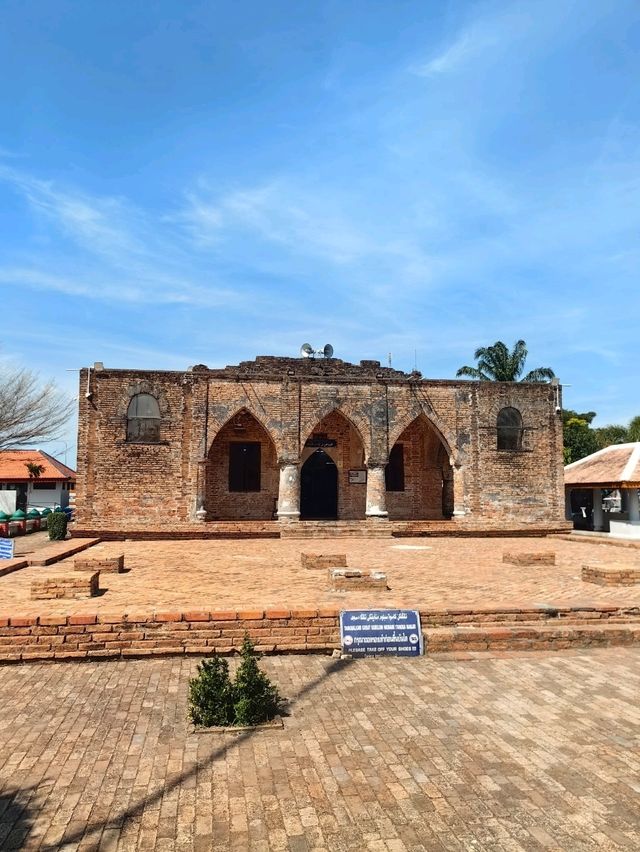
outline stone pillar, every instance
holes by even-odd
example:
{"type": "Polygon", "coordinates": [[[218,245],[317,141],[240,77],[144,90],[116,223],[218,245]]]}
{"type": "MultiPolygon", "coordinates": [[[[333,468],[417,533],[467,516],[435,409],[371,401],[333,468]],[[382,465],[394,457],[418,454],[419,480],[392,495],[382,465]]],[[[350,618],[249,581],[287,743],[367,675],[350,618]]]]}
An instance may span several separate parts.
{"type": "Polygon", "coordinates": [[[279,520],[298,521],[300,516],[300,494],[299,467],[297,463],[286,461],[280,461],[280,468],[278,506],[277,516],[279,520]]]}
{"type": "Polygon", "coordinates": [[[208,459],[205,458],[198,461],[197,474],[196,497],[196,501],[194,517],[197,522],[204,522],[207,516],[206,503],[206,493],[207,473],[208,459]]]}
{"type": "Polygon", "coordinates": [[[453,474],[451,470],[448,470],[443,473],[443,485],[442,508],[442,513],[444,518],[451,518],[454,511],[454,485],[453,474]]]}
{"type": "Polygon", "coordinates": [[[594,531],[603,531],[602,489],[596,487],[593,491],[593,525],[594,531]]]}
{"type": "Polygon", "coordinates": [[[571,496],[572,490],[569,488],[565,488],[565,519],[569,521],[573,519],[572,513],[571,496]]]}
{"type": "Polygon", "coordinates": [[[385,464],[380,464],[368,463],[367,468],[366,501],[366,518],[388,519],[388,514],[386,508],[386,499],[385,464]]]}
{"type": "Polygon", "coordinates": [[[464,516],[466,513],[464,503],[464,475],[461,467],[459,466],[452,465],[453,473],[453,489],[454,499],[453,516],[456,517],[464,516]]]}
{"type": "Polygon", "coordinates": [[[627,490],[628,521],[632,523],[640,523],[640,502],[638,494],[638,489],[633,488],[627,490]]]}

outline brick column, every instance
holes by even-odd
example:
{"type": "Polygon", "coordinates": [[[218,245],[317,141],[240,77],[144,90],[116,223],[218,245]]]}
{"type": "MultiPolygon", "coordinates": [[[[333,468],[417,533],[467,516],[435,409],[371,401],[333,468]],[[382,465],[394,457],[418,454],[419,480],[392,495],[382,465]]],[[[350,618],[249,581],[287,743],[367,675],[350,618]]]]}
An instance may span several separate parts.
{"type": "Polygon", "coordinates": [[[287,520],[294,521],[299,520],[300,514],[300,493],[299,470],[298,464],[290,461],[280,461],[280,470],[277,520],[287,520]]]}
{"type": "Polygon", "coordinates": [[[196,502],[194,515],[194,519],[199,522],[205,522],[207,513],[206,506],[206,495],[207,473],[208,459],[205,458],[198,461],[197,483],[196,494],[196,502]]]}
{"type": "Polygon", "coordinates": [[[453,486],[454,502],[453,515],[454,517],[463,516],[466,514],[464,503],[464,475],[461,467],[453,465],[453,486]]]}
{"type": "Polygon", "coordinates": [[[380,464],[368,463],[366,491],[366,517],[371,518],[388,519],[388,514],[386,508],[386,499],[385,464],[380,464]]]}

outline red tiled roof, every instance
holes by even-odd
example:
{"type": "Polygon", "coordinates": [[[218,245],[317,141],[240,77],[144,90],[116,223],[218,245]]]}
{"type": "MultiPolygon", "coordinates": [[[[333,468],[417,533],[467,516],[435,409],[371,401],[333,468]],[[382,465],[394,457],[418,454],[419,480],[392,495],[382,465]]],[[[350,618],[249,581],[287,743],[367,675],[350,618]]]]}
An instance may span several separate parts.
{"type": "Polygon", "coordinates": [[[76,472],[64,464],[43,451],[37,450],[10,450],[0,450],[0,482],[17,482],[29,480],[29,473],[26,464],[33,463],[41,465],[44,469],[39,478],[43,480],[76,480],[76,472]]]}
{"type": "Polygon", "coordinates": [[[640,442],[608,446],[607,447],[565,467],[564,472],[565,485],[573,486],[616,487],[626,487],[640,485],[640,442]]]}

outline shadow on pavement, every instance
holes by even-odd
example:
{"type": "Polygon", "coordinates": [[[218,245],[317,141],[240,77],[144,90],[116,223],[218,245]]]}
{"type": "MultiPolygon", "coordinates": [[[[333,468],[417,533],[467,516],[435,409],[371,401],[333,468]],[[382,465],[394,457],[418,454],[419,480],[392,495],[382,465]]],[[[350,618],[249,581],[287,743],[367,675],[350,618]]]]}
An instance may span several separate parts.
{"type": "MultiPolygon", "coordinates": [[[[233,738],[227,741],[217,749],[204,761],[197,762],[189,771],[181,773],[170,782],[151,794],[139,800],[107,821],[88,825],[80,831],[64,835],[63,844],[75,844],[83,840],[87,840],[93,835],[106,829],[120,830],[129,819],[141,815],[147,807],[159,801],[163,796],[197,774],[203,767],[212,763],[225,755],[228,750],[249,739],[258,732],[264,734],[262,729],[249,729],[237,733],[233,738]]],[[[307,684],[287,702],[287,716],[303,696],[311,692],[328,678],[353,664],[353,659],[342,660],[338,659],[331,662],[322,674],[307,684]]],[[[41,846],[41,849],[52,851],[60,849],[60,844],[41,846]]],[[[4,847],[0,837],[0,849],[21,847],[4,847]]]]}
{"type": "Polygon", "coordinates": [[[9,790],[0,793],[0,850],[17,850],[22,848],[33,824],[33,820],[30,815],[30,810],[27,804],[32,788],[23,790],[19,789],[9,790]]]}

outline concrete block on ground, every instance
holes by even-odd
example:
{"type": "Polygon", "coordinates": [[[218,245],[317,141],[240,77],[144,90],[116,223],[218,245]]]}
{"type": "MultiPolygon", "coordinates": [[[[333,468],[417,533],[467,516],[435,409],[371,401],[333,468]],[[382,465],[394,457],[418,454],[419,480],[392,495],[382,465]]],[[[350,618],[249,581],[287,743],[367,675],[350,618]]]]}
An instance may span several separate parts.
{"type": "Polygon", "coordinates": [[[556,559],[555,551],[536,551],[514,552],[508,551],[503,553],[502,562],[522,566],[535,565],[556,565],[556,559]]]}
{"type": "Polygon", "coordinates": [[[347,558],[345,553],[336,554],[301,553],[301,564],[304,569],[317,570],[324,570],[336,567],[347,567],[347,558]]]}
{"type": "Polygon", "coordinates": [[[603,586],[626,586],[640,583],[640,565],[636,565],[621,563],[608,564],[597,563],[583,564],[582,569],[582,581],[592,583],[603,586]]]}
{"type": "Polygon", "coordinates": [[[94,597],[99,593],[99,572],[89,573],[75,573],[54,575],[31,580],[31,600],[72,598],[71,599],[94,597]]]}

